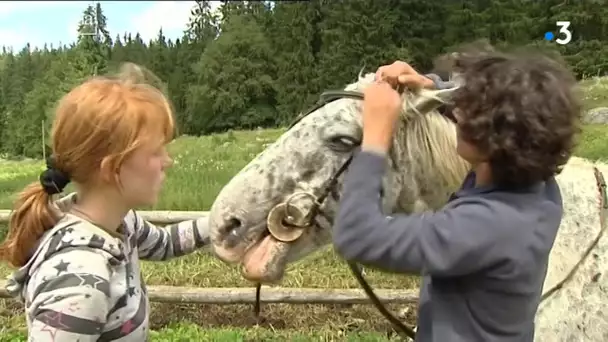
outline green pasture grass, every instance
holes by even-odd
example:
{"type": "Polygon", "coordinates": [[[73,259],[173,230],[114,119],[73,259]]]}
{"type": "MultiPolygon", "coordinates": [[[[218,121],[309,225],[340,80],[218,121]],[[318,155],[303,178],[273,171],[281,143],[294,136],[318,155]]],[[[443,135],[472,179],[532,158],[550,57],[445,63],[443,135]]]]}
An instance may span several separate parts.
{"type": "MultiPolygon", "coordinates": [[[[157,331],[151,333],[151,341],[158,342],[189,342],[193,341],[208,342],[246,342],[250,341],[281,342],[285,341],[300,342],[342,341],[347,342],[379,342],[400,341],[395,337],[380,333],[374,332],[306,330],[278,330],[274,329],[257,327],[249,329],[229,328],[204,329],[193,323],[185,323],[173,324],[157,331]]],[[[27,341],[26,335],[22,332],[13,332],[5,335],[0,335],[0,342],[23,342],[27,341]]]]}
{"type": "Polygon", "coordinates": [[[585,80],[579,83],[582,89],[584,105],[584,109],[589,109],[599,107],[608,107],[608,77],[594,77],[585,80]]]}

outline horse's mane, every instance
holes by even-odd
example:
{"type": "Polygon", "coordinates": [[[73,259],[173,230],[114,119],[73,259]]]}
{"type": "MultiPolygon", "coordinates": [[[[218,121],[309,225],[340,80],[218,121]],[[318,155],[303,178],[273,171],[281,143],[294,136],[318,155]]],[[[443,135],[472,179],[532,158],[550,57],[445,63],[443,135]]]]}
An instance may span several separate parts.
{"type": "Polygon", "coordinates": [[[134,63],[128,62],[121,64],[118,70],[110,75],[112,77],[118,78],[118,79],[138,84],[146,84],[155,88],[168,95],[168,89],[166,84],[155,74],[150,70],[144,67],[134,63]]]}
{"type": "MultiPolygon", "coordinates": [[[[416,93],[407,91],[403,95],[403,105],[401,113],[402,124],[396,134],[396,141],[400,142],[399,146],[394,146],[395,152],[403,155],[409,163],[408,167],[412,172],[412,183],[416,183],[420,189],[427,189],[432,186],[437,189],[449,189],[449,192],[454,191],[460,184],[469,168],[469,164],[459,157],[456,151],[456,127],[451,121],[435,110],[416,113],[408,104],[415,103],[418,97],[428,97],[433,95],[429,92],[421,91],[416,93]]],[[[359,75],[359,80],[347,86],[344,90],[362,91],[374,81],[374,73],[369,73],[363,76],[359,75]]],[[[434,193],[431,187],[429,194],[430,198],[424,198],[428,205],[433,208],[443,205],[447,199],[447,194],[434,193]]],[[[420,197],[425,197],[425,193],[420,193],[420,197]]]]}

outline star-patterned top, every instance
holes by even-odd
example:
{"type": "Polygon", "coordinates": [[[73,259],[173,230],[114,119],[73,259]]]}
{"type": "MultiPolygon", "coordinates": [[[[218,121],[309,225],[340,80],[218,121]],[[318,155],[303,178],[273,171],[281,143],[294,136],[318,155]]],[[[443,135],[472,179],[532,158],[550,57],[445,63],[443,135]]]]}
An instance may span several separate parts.
{"type": "MultiPolygon", "coordinates": [[[[145,221],[132,210],[125,218],[119,234],[111,234],[81,218],[67,213],[56,226],[44,235],[29,262],[9,278],[7,289],[13,296],[25,302],[28,324],[29,339],[36,342],[53,341],[114,341],[123,342],[148,340],[149,303],[143,279],[140,274],[140,259],[160,261],[183,255],[208,245],[209,237],[206,217],[159,228],[145,221]]],[[[58,202],[58,207],[66,211],[76,198],[73,194],[58,202]]]]}

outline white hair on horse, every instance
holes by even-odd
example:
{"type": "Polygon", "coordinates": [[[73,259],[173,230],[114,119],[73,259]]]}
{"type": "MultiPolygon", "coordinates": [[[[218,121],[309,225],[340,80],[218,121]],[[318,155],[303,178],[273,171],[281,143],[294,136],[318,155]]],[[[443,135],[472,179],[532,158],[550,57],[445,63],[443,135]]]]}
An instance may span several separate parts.
{"type": "MultiPolygon", "coordinates": [[[[406,185],[411,185],[418,198],[422,199],[416,208],[407,208],[413,211],[438,208],[446,202],[446,192],[451,193],[459,186],[469,168],[469,164],[467,163],[455,153],[456,129],[452,122],[435,110],[437,104],[444,104],[448,101],[442,92],[423,90],[417,92],[403,91],[402,122],[395,134],[395,142],[391,153],[395,153],[406,158],[412,179],[406,181],[406,185]],[[428,195],[415,191],[422,188],[429,190],[428,195]],[[446,191],[432,191],[432,189],[441,189],[446,191]]],[[[375,74],[369,73],[364,76],[360,73],[357,82],[347,86],[345,90],[361,92],[375,80],[375,74]]],[[[447,90],[448,94],[453,90],[447,90]]]]}
{"type": "Polygon", "coordinates": [[[608,237],[600,234],[602,227],[600,216],[600,198],[597,181],[593,171],[594,166],[603,174],[608,176],[608,163],[596,162],[572,156],[561,173],[556,177],[563,198],[564,212],[560,228],[550,255],[548,270],[543,287],[545,291],[560,283],[582,258],[585,251],[599,235],[600,238],[588,257],[582,262],[570,281],[540,305],[536,317],[536,339],[540,341],[561,341],[580,340],[597,342],[605,341],[608,336],[608,258],[608,237]]]}
{"type": "Polygon", "coordinates": [[[155,74],[150,70],[140,65],[130,62],[126,62],[121,64],[117,72],[114,76],[124,81],[139,84],[146,84],[150,86],[154,87],[162,92],[166,95],[168,91],[167,85],[155,74]]]}

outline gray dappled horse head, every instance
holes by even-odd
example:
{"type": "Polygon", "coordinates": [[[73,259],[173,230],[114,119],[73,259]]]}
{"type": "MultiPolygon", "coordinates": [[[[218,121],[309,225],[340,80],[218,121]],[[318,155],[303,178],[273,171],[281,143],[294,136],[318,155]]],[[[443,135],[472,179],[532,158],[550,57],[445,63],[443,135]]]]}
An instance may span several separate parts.
{"type": "MultiPolygon", "coordinates": [[[[297,192],[320,193],[331,178],[358,146],[362,137],[362,103],[361,99],[343,98],[329,103],[309,114],[287,131],[246,166],[221,190],[210,211],[210,225],[213,248],[218,257],[229,263],[242,263],[244,277],[261,282],[273,282],[281,279],[287,264],[301,258],[331,242],[331,224],[337,208],[337,201],[329,196],[321,208],[325,214],[317,216],[313,225],[304,230],[295,242],[281,242],[268,234],[267,218],[272,209],[297,192]]],[[[383,207],[386,212],[414,212],[441,207],[447,200],[450,193],[457,188],[468,169],[468,165],[455,152],[456,133],[454,125],[436,111],[455,89],[437,91],[423,90],[417,93],[404,93],[404,106],[388,160],[390,166],[383,183],[383,207]]],[[[362,92],[365,87],[374,81],[374,74],[359,75],[359,81],[347,86],[345,90],[362,92]]],[[[313,206],[310,198],[299,196],[289,202],[302,212],[306,212],[313,206]]],[[[281,225],[284,217],[275,217],[270,224],[281,225]]],[[[336,186],[339,192],[341,179],[336,186]]]]}

